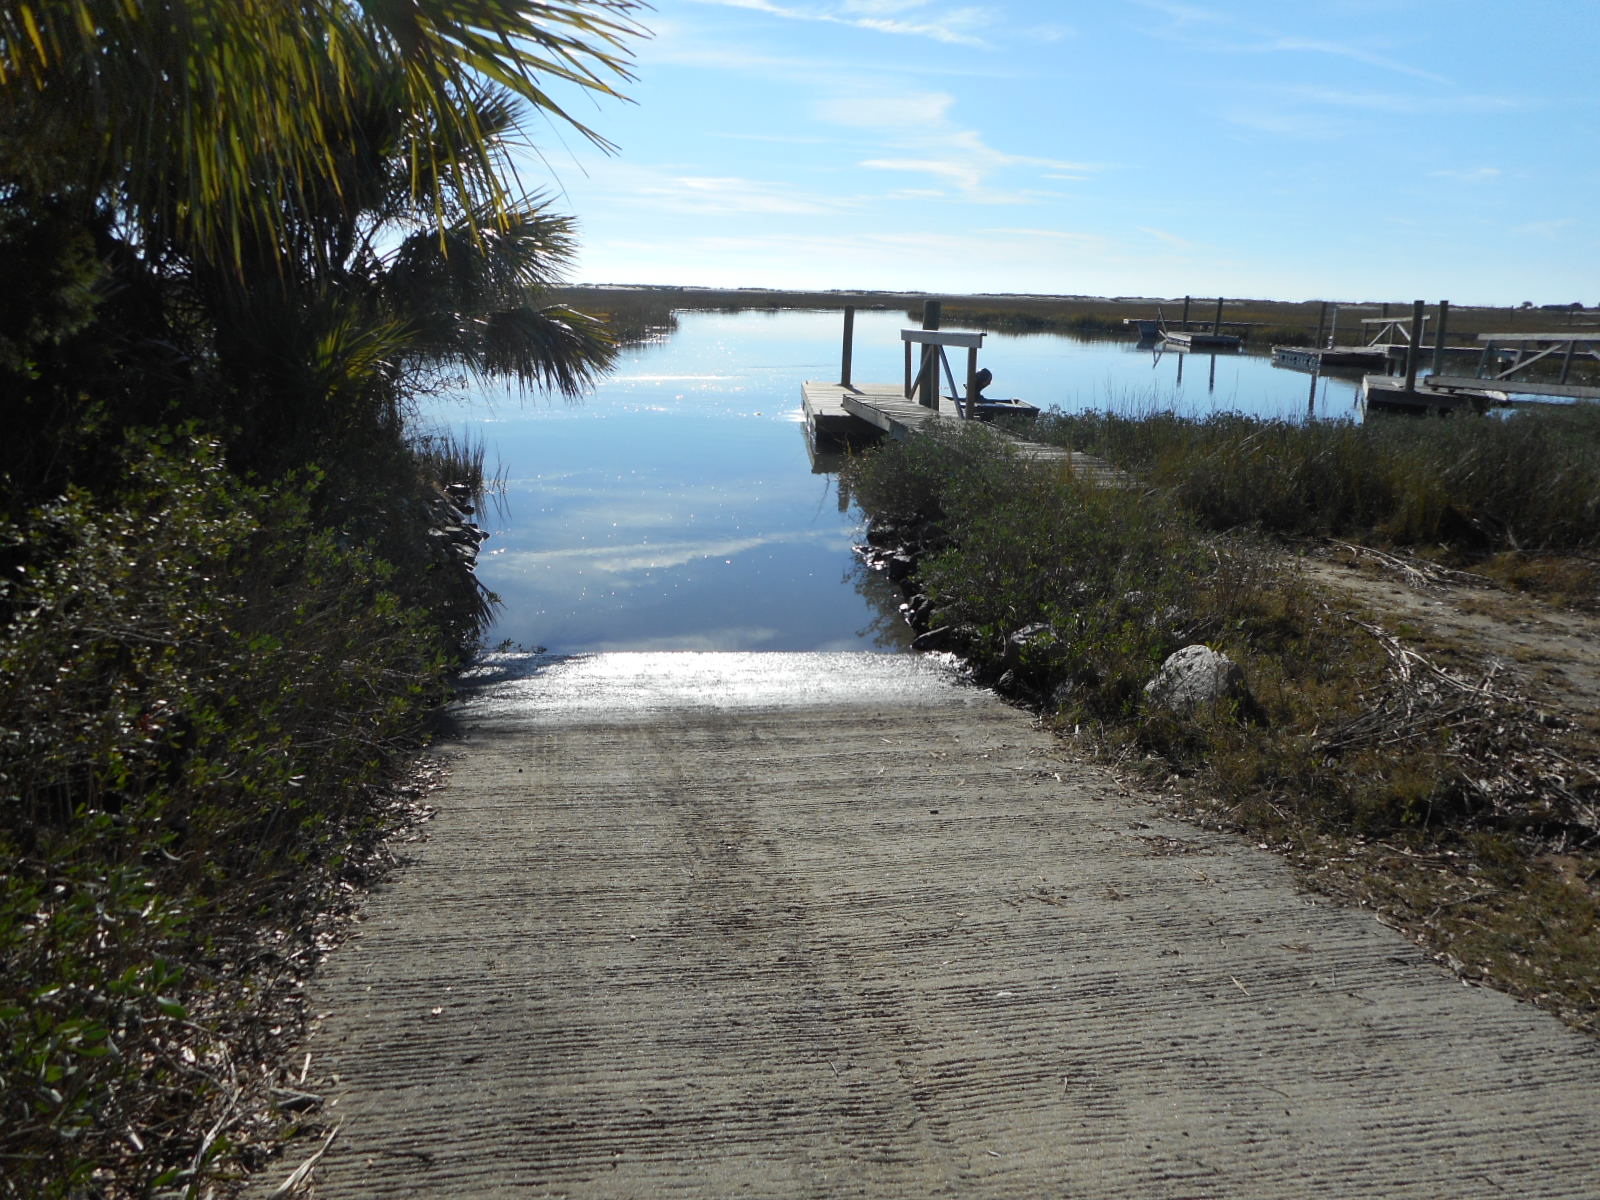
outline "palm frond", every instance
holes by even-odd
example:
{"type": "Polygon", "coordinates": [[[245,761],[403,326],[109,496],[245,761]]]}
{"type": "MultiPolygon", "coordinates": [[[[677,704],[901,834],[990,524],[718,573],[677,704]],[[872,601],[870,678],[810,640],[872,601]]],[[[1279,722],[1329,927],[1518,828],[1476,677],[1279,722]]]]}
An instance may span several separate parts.
{"type": "Polygon", "coordinates": [[[480,215],[493,228],[517,207],[497,157],[512,114],[505,99],[484,99],[492,85],[603,146],[606,141],[575,117],[547,90],[552,81],[606,97],[631,78],[627,42],[644,32],[634,22],[640,0],[133,0],[0,0],[0,149],[19,166],[53,172],[52,190],[111,196],[152,228],[242,269],[254,246],[280,246],[287,215],[324,204],[328,188],[348,204],[341,168],[354,114],[379,77],[399,79],[398,110],[415,116],[432,135],[412,139],[407,176],[413,199],[442,226],[461,213],[480,215]]]}
{"type": "Polygon", "coordinates": [[[475,336],[458,347],[461,363],[481,379],[510,377],[524,387],[533,387],[572,398],[580,397],[610,365],[616,353],[615,344],[603,322],[563,306],[536,307],[529,305],[490,314],[475,326],[475,336]]]}

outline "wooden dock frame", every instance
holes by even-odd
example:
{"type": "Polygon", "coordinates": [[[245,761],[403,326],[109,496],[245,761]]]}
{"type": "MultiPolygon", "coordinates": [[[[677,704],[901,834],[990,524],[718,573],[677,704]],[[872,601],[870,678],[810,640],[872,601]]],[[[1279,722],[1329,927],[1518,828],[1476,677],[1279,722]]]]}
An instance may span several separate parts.
{"type": "Polygon", "coordinates": [[[1429,387],[1442,390],[1487,389],[1538,396],[1579,400],[1600,400],[1600,386],[1570,383],[1573,362],[1581,357],[1600,360],[1600,334],[1578,334],[1571,331],[1549,333],[1483,333],[1476,338],[1482,345],[1476,374],[1469,376],[1443,375],[1438,368],[1423,382],[1429,387]],[[1519,379],[1514,377],[1534,364],[1560,354],[1561,370],[1559,378],[1555,381],[1519,379]],[[1511,364],[1496,371],[1496,351],[1507,342],[1516,348],[1511,364]]]}
{"type": "MultiPolygon", "coordinates": [[[[852,358],[853,310],[846,309],[842,378],[839,382],[804,381],[802,385],[803,414],[814,443],[826,441],[848,443],[885,436],[904,442],[943,423],[965,424],[968,418],[939,408],[936,381],[931,404],[922,404],[914,392],[909,349],[914,344],[924,345],[924,358],[941,356],[943,347],[953,345],[969,348],[968,397],[975,395],[976,347],[981,344],[982,334],[937,333],[931,330],[906,330],[901,333],[908,363],[903,384],[855,383],[849,377],[852,358]]],[[[995,427],[975,421],[971,424],[1008,441],[1018,455],[1028,461],[1058,464],[1078,477],[1106,486],[1128,486],[1129,477],[1099,458],[1061,447],[1028,441],[995,427]]]]}
{"type": "Polygon", "coordinates": [[[986,334],[904,329],[900,334],[904,349],[904,373],[903,396],[938,411],[940,399],[940,365],[956,400],[958,414],[965,418],[973,417],[978,402],[977,369],[977,354],[983,343],[986,334]],[[944,349],[948,347],[967,348],[966,376],[964,397],[958,390],[944,349]],[[914,379],[912,369],[912,345],[922,345],[921,366],[914,379]]]}

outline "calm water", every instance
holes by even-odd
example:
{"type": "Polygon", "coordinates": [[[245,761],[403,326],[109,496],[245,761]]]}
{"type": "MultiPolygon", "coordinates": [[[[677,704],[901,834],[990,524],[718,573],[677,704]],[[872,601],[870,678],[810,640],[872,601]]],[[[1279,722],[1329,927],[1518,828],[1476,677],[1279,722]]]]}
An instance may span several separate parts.
{"type": "MultiPolygon", "coordinates": [[[[815,469],[801,420],[799,387],[804,380],[837,378],[841,319],[838,313],[683,314],[678,332],[666,343],[631,349],[593,395],[573,405],[484,391],[463,402],[440,403],[427,414],[435,423],[486,444],[489,468],[504,475],[504,502],[479,516],[489,532],[479,575],[505,602],[491,637],[565,653],[605,650],[899,650],[905,637],[879,577],[857,569],[850,546],[860,538],[858,514],[842,509],[834,478],[815,469]]],[[[1226,409],[1278,416],[1303,417],[1311,396],[1312,379],[1250,356],[1157,354],[1124,342],[990,335],[979,360],[996,375],[988,393],[1071,410],[1172,408],[1195,413],[1226,409]]],[[[860,313],[856,323],[854,379],[891,382],[901,378],[900,313],[860,313]]],[[[1353,412],[1354,386],[1343,380],[1316,383],[1316,413],[1343,417],[1353,412]]]]}

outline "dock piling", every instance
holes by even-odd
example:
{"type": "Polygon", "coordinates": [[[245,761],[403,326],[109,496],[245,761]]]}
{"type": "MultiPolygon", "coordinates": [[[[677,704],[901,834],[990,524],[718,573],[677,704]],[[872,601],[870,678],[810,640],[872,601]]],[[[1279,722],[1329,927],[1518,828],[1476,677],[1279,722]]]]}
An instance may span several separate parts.
{"type": "Polygon", "coordinates": [[[1443,357],[1445,348],[1449,302],[1441,299],[1438,304],[1438,312],[1434,338],[1432,369],[1433,374],[1438,375],[1443,373],[1443,357]]]}
{"type": "Polygon", "coordinates": [[[1412,333],[1407,343],[1406,350],[1405,392],[1409,394],[1414,393],[1419,361],[1421,332],[1424,319],[1425,302],[1419,299],[1413,302],[1411,324],[1412,333]]]}
{"type": "Polygon", "coordinates": [[[839,382],[840,386],[847,389],[851,387],[853,349],[853,332],[856,307],[847,305],[843,310],[843,335],[840,377],[839,382]]]}
{"type": "MultiPolygon", "coordinates": [[[[923,347],[917,386],[918,402],[936,410],[939,406],[938,398],[939,386],[937,348],[931,345],[923,347]]],[[[937,331],[940,327],[942,312],[942,302],[937,299],[926,299],[923,304],[922,329],[926,331],[937,331]]]]}

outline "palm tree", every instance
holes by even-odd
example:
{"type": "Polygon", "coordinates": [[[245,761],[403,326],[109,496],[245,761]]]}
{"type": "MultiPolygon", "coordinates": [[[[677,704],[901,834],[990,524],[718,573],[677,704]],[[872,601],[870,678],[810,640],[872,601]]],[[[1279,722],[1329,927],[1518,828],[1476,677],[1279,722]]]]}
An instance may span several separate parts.
{"type": "Polygon", "coordinates": [[[552,81],[606,97],[630,77],[626,40],[643,32],[634,21],[642,0],[146,0],[0,0],[0,149],[6,172],[33,191],[76,192],[110,202],[148,238],[174,239],[209,259],[243,268],[247,243],[277,243],[287,215],[301,210],[326,181],[338,181],[347,162],[343,140],[375,74],[393,78],[399,106],[435,132],[408,164],[410,197],[443,224],[451,212],[467,212],[492,227],[510,219],[520,199],[506,180],[475,99],[489,84],[597,143],[607,143],[559,102],[549,90],[552,81]]]}
{"type": "MultiPolygon", "coordinates": [[[[25,217],[49,211],[65,256],[92,239],[102,272],[101,295],[147,296],[94,335],[132,346],[159,376],[159,385],[114,408],[121,420],[148,420],[174,394],[189,397],[174,415],[236,426],[235,460],[269,474],[298,464],[294,458],[371,437],[376,425],[393,430],[409,386],[443,370],[509,374],[524,384],[574,395],[610,361],[610,343],[597,323],[538,299],[571,259],[572,224],[517,190],[505,151],[527,107],[605,143],[552,97],[551,81],[608,97],[629,76],[626,44],[640,0],[217,0],[0,0],[0,199],[25,217]]],[[[0,330],[0,357],[21,363],[17,394],[45,394],[26,426],[59,427],[78,398],[103,389],[131,352],[87,383],[75,362],[54,388],[0,330]]],[[[49,448],[31,457],[57,471],[64,459],[49,448]]]]}

